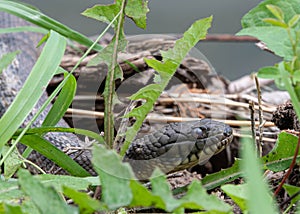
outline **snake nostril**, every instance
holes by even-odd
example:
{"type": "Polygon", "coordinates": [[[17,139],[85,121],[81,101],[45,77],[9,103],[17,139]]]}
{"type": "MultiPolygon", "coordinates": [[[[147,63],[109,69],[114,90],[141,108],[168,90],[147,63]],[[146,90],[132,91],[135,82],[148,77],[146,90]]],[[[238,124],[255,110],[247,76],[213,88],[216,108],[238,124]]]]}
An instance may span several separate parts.
{"type": "Polygon", "coordinates": [[[232,136],[232,128],[229,126],[227,126],[225,127],[223,132],[224,136],[229,137],[231,134],[232,136]]]}

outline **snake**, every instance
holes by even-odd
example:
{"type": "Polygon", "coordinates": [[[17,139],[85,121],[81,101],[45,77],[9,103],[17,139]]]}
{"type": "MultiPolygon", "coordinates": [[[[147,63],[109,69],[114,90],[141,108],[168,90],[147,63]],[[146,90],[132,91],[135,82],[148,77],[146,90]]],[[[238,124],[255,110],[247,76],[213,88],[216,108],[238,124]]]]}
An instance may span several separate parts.
{"type": "MultiPolygon", "coordinates": [[[[232,128],[224,123],[208,119],[200,119],[195,121],[171,123],[152,133],[134,140],[126,152],[123,161],[130,164],[137,179],[141,180],[145,180],[149,178],[156,167],[159,167],[164,173],[168,173],[190,168],[195,165],[206,163],[211,157],[224,149],[233,140],[232,128]]],[[[13,51],[17,49],[22,51],[11,64],[0,74],[0,117],[4,114],[23,85],[38,55],[35,45],[38,38],[34,34],[27,32],[20,33],[6,34],[0,36],[0,55],[13,51]]],[[[68,147],[79,147],[84,148],[85,144],[76,135],[69,133],[48,133],[44,137],[63,152],[68,147]]],[[[70,156],[72,158],[91,174],[96,175],[91,161],[92,157],[89,150],[74,151],[70,156]]],[[[51,161],[37,152],[33,151],[28,158],[48,173],[56,173],[60,168],[51,161]]],[[[27,25],[23,20],[5,13],[0,13],[0,28],[27,25]]],[[[47,98],[47,94],[45,93],[30,114],[24,122],[25,125],[33,116],[47,98]]],[[[33,125],[38,127],[46,116],[51,106],[51,104],[39,117],[33,125]]],[[[68,125],[63,119],[56,125],[62,127],[68,127],[68,125]]],[[[25,148],[21,143],[18,147],[21,153],[25,148]]],[[[33,173],[37,173],[33,167],[32,169],[33,173]]]]}

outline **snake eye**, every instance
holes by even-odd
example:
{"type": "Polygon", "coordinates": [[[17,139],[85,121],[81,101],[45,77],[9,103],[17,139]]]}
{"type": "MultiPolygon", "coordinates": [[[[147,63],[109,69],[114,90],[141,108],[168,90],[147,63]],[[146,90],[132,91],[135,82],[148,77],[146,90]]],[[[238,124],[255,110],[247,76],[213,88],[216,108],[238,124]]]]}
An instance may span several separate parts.
{"type": "Polygon", "coordinates": [[[193,137],[198,138],[203,138],[204,136],[203,130],[200,128],[196,128],[194,129],[193,129],[192,133],[193,137]]]}
{"type": "Polygon", "coordinates": [[[226,137],[230,137],[228,136],[232,135],[232,128],[228,126],[226,127],[225,128],[223,132],[223,135],[226,137]]]}

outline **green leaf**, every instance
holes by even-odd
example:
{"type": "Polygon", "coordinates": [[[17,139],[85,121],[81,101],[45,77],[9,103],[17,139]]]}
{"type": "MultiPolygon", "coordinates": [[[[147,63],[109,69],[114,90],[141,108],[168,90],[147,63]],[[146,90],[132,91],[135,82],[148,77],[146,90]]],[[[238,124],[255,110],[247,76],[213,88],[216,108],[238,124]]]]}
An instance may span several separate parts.
{"type": "Polygon", "coordinates": [[[76,93],[76,86],[77,86],[76,82],[76,78],[72,75],[70,76],[69,76],[66,82],[61,91],[56,99],[56,100],[43,122],[42,126],[55,126],[59,120],[61,120],[67,110],[71,104],[76,93]]]}
{"type": "Polygon", "coordinates": [[[148,6],[148,1],[146,0],[128,0],[126,6],[125,11],[126,15],[134,21],[137,26],[143,29],[146,29],[146,19],[147,19],[146,15],[149,11],[148,6]]]}
{"type": "Polygon", "coordinates": [[[290,28],[293,28],[298,22],[300,18],[300,14],[297,14],[295,15],[289,20],[288,25],[290,28]]]}
{"type": "Polygon", "coordinates": [[[212,17],[208,17],[197,21],[193,23],[191,27],[184,33],[182,38],[176,41],[174,48],[167,51],[161,52],[163,57],[162,62],[152,59],[144,59],[149,66],[156,70],[159,74],[160,78],[156,78],[156,82],[158,79],[161,81],[147,86],[140,90],[130,97],[131,100],[142,99],[146,101],[138,108],[134,109],[124,117],[135,117],[136,121],[131,127],[127,128],[125,142],[121,150],[120,154],[124,155],[127,149],[141,126],[149,111],[151,111],[155,102],[158,98],[167,85],[171,78],[175,73],[177,68],[188,53],[192,47],[196,45],[198,41],[205,38],[207,31],[211,24],[212,17]]]}
{"type": "MultiPolygon", "coordinates": [[[[238,31],[237,35],[247,35],[255,37],[264,42],[270,50],[274,52],[277,55],[284,58],[286,60],[292,60],[294,56],[293,54],[293,50],[292,45],[289,38],[288,32],[284,28],[273,26],[265,26],[263,27],[251,27],[243,29],[239,32],[238,31]]],[[[295,38],[295,32],[291,30],[292,34],[295,38]]]]}
{"type": "Polygon", "coordinates": [[[25,145],[30,147],[49,159],[68,172],[72,175],[82,177],[88,176],[90,175],[86,170],[70,157],[46,140],[40,136],[38,135],[25,135],[27,136],[23,136],[21,140],[22,144],[26,144],[25,145]]]}
{"type": "MultiPolygon", "coordinates": [[[[82,14],[83,15],[87,17],[95,19],[102,22],[109,23],[113,21],[116,15],[117,16],[119,14],[121,7],[121,1],[119,0],[117,0],[115,4],[105,5],[96,5],[91,8],[86,9],[82,14]]],[[[115,21],[113,25],[115,29],[117,26],[118,21],[115,21]]]]}
{"type": "MultiPolygon", "coordinates": [[[[48,30],[53,30],[66,37],[87,46],[91,46],[94,42],[87,37],[74,30],[73,30],[57,21],[47,16],[39,11],[27,6],[23,4],[12,1],[0,1],[0,11],[3,11],[19,17],[38,26],[48,30]]],[[[100,51],[102,48],[98,43],[94,48],[95,50],[100,51]]]]}
{"type": "MultiPolygon", "coordinates": [[[[24,161],[20,158],[20,154],[18,153],[17,148],[14,148],[13,152],[11,154],[6,160],[4,163],[4,177],[8,179],[8,178],[12,177],[23,162],[24,161]]],[[[5,145],[2,149],[1,152],[3,156],[7,151],[8,153],[9,147],[5,145]]]]}
{"type": "Polygon", "coordinates": [[[232,181],[242,176],[242,173],[240,169],[240,160],[238,159],[236,159],[234,163],[230,168],[224,169],[220,171],[206,176],[202,179],[202,183],[205,188],[209,190],[231,181],[232,181]]]}
{"type": "MultiPolygon", "coordinates": [[[[298,138],[295,136],[291,134],[285,132],[281,132],[278,136],[277,142],[276,143],[274,147],[267,155],[262,158],[265,164],[265,167],[272,171],[276,172],[284,170],[288,168],[289,167],[294,155],[294,152],[296,148],[298,142],[298,138]]],[[[298,162],[300,158],[298,155],[297,160],[298,162]]]]}
{"type": "Polygon", "coordinates": [[[292,76],[294,81],[296,81],[300,82],[300,70],[296,70],[293,74],[292,76]]]}
{"type": "Polygon", "coordinates": [[[264,22],[272,24],[274,26],[282,27],[284,28],[288,28],[289,26],[285,23],[279,20],[271,18],[264,18],[263,20],[264,22]]]}
{"type": "Polygon", "coordinates": [[[247,198],[249,198],[248,204],[248,208],[249,212],[253,214],[268,213],[278,213],[275,207],[274,202],[271,197],[270,192],[267,185],[264,180],[262,175],[261,166],[260,162],[256,155],[256,151],[254,149],[253,141],[246,138],[243,141],[242,157],[243,157],[241,164],[241,169],[245,174],[247,185],[247,198]]]}
{"type": "Polygon", "coordinates": [[[269,67],[264,67],[259,69],[258,72],[257,76],[260,78],[271,79],[276,79],[281,77],[279,71],[277,67],[273,66],[267,66],[269,67]]]}
{"type": "Polygon", "coordinates": [[[102,196],[103,200],[109,209],[116,209],[120,207],[129,205],[133,197],[130,187],[130,179],[134,177],[133,173],[128,163],[122,163],[119,155],[115,151],[106,149],[101,145],[94,145],[93,150],[93,161],[92,161],[95,170],[99,175],[102,186],[102,196]]]}
{"type": "Polygon", "coordinates": [[[21,214],[23,213],[20,206],[12,206],[8,204],[5,204],[4,206],[5,212],[2,213],[9,214],[21,214]]]}
{"type": "Polygon", "coordinates": [[[68,187],[64,187],[63,190],[64,194],[69,198],[70,198],[79,206],[80,212],[82,214],[94,213],[97,211],[102,211],[107,210],[106,206],[99,201],[90,197],[87,193],[79,192],[73,189],[68,187]]]}
{"type": "Polygon", "coordinates": [[[300,195],[297,193],[299,193],[300,189],[300,187],[295,186],[287,184],[284,184],[283,187],[288,193],[289,196],[291,197],[295,195],[296,194],[298,194],[298,195],[291,200],[291,204],[297,204],[297,201],[298,203],[300,199],[300,195]]]}
{"type": "Polygon", "coordinates": [[[11,180],[3,181],[1,178],[0,183],[0,202],[15,202],[16,203],[23,198],[24,198],[24,194],[19,190],[17,181],[12,179],[11,180]]]}
{"type": "Polygon", "coordinates": [[[21,51],[13,51],[15,52],[11,52],[3,55],[0,60],[0,73],[1,75],[2,71],[8,67],[20,52],[21,51]]]}
{"type": "Polygon", "coordinates": [[[32,176],[31,176],[29,172],[25,170],[19,170],[18,175],[19,179],[18,181],[20,185],[23,192],[29,197],[30,197],[41,213],[67,213],[78,213],[77,208],[73,207],[67,205],[54,189],[49,187],[46,187],[37,180],[32,176]]]}
{"type": "MultiPolygon", "coordinates": [[[[278,13],[278,16],[284,16],[284,22],[287,23],[292,19],[295,15],[300,14],[300,1],[298,0],[291,0],[287,1],[277,0],[267,0],[263,1],[257,6],[249,11],[242,19],[242,24],[243,28],[256,27],[270,26],[271,25],[263,21],[263,19],[268,18],[274,18],[274,14],[268,9],[267,10],[267,5],[273,5],[273,7],[279,8],[280,11],[274,11],[275,14],[278,13]]],[[[298,30],[300,26],[299,23],[294,26],[298,30]]]]}
{"type": "Polygon", "coordinates": [[[44,29],[45,28],[30,26],[21,26],[19,27],[3,28],[0,29],[0,34],[9,33],[26,32],[26,31],[31,32],[33,32],[45,34],[49,33],[49,31],[44,29]]]}
{"type": "Polygon", "coordinates": [[[43,174],[39,175],[33,176],[38,180],[45,186],[50,186],[56,189],[56,191],[61,192],[63,191],[63,186],[71,188],[75,190],[85,190],[90,186],[96,186],[100,185],[99,178],[97,177],[78,177],[63,175],[43,174]]]}
{"type": "Polygon", "coordinates": [[[266,6],[269,11],[279,20],[283,21],[284,19],[284,14],[280,7],[274,5],[268,4],[266,6]]]}
{"type": "MultiPolygon", "coordinates": [[[[52,78],[58,67],[65,50],[66,42],[65,38],[56,33],[53,30],[41,54],[33,68],[23,87],[18,94],[13,102],[9,107],[5,113],[0,120],[0,148],[11,138],[15,131],[19,128],[39,99],[43,93],[43,89],[48,83],[52,78]]],[[[4,3],[0,2],[0,6],[4,3]]]]}
{"type": "Polygon", "coordinates": [[[235,185],[231,184],[225,184],[227,185],[223,185],[221,188],[235,203],[239,206],[244,213],[246,213],[247,209],[247,208],[246,204],[248,200],[246,192],[246,184],[235,185]]]}

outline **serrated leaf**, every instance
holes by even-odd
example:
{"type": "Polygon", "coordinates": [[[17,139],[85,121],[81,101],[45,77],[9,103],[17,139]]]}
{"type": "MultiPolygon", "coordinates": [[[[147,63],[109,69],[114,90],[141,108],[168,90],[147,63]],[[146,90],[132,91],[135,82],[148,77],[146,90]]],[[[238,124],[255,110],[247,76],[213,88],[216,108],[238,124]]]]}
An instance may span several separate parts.
{"type": "Polygon", "coordinates": [[[15,52],[6,53],[8,54],[3,54],[0,60],[0,75],[4,69],[12,63],[12,62],[20,52],[21,51],[13,51],[15,52]]]}
{"type": "Polygon", "coordinates": [[[148,1],[146,0],[128,0],[126,4],[125,13],[126,15],[134,21],[137,26],[143,29],[147,28],[146,27],[146,21],[147,17],[146,16],[149,11],[148,6],[148,1]]]}
{"type": "MultiPolygon", "coordinates": [[[[295,136],[291,134],[285,132],[281,132],[278,136],[278,138],[274,147],[267,155],[262,158],[265,164],[265,167],[272,171],[276,172],[284,170],[288,168],[293,158],[294,152],[296,148],[298,142],[298,138],[295,136]]],[[[298,155],[297,160],[298,162],[300,158],[298,155]]]]}
{"type": "Polygon", "coordinates": [[[136,98],[146,100],[146,102],[141,105],[134,113],[136,121],[131,127],[127,128],[125,142],[121,150],[120,154],[124,155],[129,145],[133,140],[138,131],[147,115],[152,109],[155,102],[166,86],[176,71],[177,68],[188,53],[192,47],[196,45],[198,41],[205,38],[207,31],[211,24],[212,17],[208,17],[197,21],[193,23],[191,27],[184,33],[181,39],[177,40],[173,48],[161,53],[163,57],[162,62],[157,60],[151,59],[144,59],[148,65],[159,73],[160,77],[155,79],[157,81],[159,78],[159,83],[153,84],[152,85],[140,90],[130,97],[135,100],[136,98]],[[156,90],[154,94],[152,90],[156,90]]]}
{"type": "MultiPolygon", "coordinates": [[[[13,151],[5,161],[4,164],[4,177],[8,179],[8,178],[12,177],[23,162],[23,161],[20,157],[20,155],[15,147],[13,151]]],[[[9,147],[5,145],[2,149],[1,152],[3,156],[8,151],[10,147],[9,147]]]]}
{"type": "Polygon", "coordinates": [[[258,71],[257,75],[259,78],[272,79],[276,79],[281,77],[280,74],[280,73],[277,67],[273,66],[269,66],[261,68],[258,71]]]}
{"type": "Polygon", "coordinates": [[[29,172],[22,169],[18,171],[18,177],[19,177],[18,181],[20,185],[23,192],[28,196],[29,196],[34,203],[38,208],[40,212],[45,213],[78,213],[77,208],[73,207],[67,205],[63,200],[53,188],[43,186],[41,183],[31,176],[29,172]]]}
{"type": "Polygon", "coordinates": [[[243,144],[244,148],[242,150],[241,170],[243,171],[246,179],[247,185],[247,198],[249,198],[248,205],[248,209],[250,213],[258,213],[256,214],[263,213],[279,213],[276,209],[268,188],[267,184],[266,184],[262,174],[260,161],[257,157],[254,148],[253,141],[248,138],[243,139],[243,144]]]}
{"type": "Polygon", "coordinates": [[[80,212],[82,214],[94,213],[97,211],[103,211],[108,209],[99,201],[90,197],[87,193],[79,192],[73,189],[68,187],[64,187],[63,190],[64,194],[69,198],[70,198],[79,206],[80,212]]]}
{"type": "Polygon", "coordinates": [[[300,18],[300,14],[297,14],[295,15],[289,20],[288,25],[289,27],[293,28],[298,22],[300,18]]]}
{"type": "Polygon", "coordinates": [[[111,209],[115,209],[120,207],[129,205],[133,197],[130,187],[130,178],[134,179],[133,173],[128,163],[122,163],[120,156],[114,151],[105,149],[102,145],[94,145],[93,150],[93,163],[95,170],[99,175],[102,186],[102,198],[106,205],[111,209]]]}
{"type": "Polygon", "coordinates": [[[221,185],[221,189],[237,204],[241,209],[245,214],[247,209],[247,205],[246,204],[248,199],[247,197],[246,188],[246,184],[235,185],[231,184],[227,184],[222,186],[221,185]]]}
{"type": "Polygon", "coordinates": [[[267,4],[266,6],[269,11],[278,19],[282,21],[284,20],[284,14],[280,7],[270,4],[267,4]]]}
{"type": "Polygon", "coordinates": [[[220,171],[206,176],[202,179],[202,183],[205,188],[209,190],[231,181],[232,181],[242,176],[242,173],[240,169],[240,160],[238,159],[236,159],[234,163],[230,168],[224,169],[220,171]]]}

